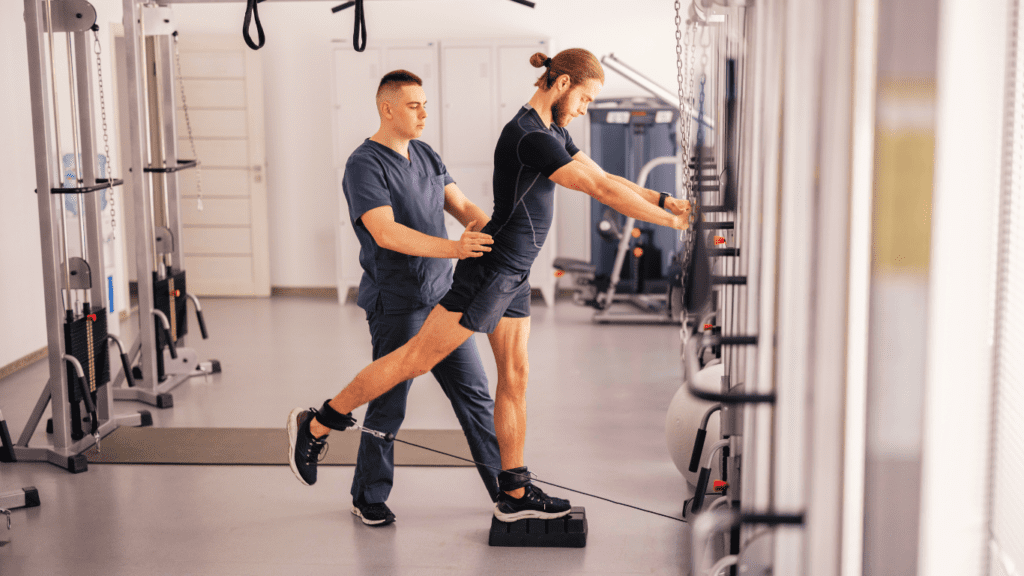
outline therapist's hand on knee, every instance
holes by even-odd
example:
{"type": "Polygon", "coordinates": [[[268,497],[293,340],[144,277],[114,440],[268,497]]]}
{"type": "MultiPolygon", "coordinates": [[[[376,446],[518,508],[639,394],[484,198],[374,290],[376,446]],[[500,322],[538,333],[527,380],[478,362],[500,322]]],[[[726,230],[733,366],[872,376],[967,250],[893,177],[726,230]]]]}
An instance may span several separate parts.
{"type": "Polygon", "coordinates": [[[456,255],[461,260],[466,258],[482,256],[484,252],[491,252],[490,244],[493,244],[493,240],[490,235],[478,231],[484,227],[474,220],[468,224],[460,239],[456,244],[456,255]]]}

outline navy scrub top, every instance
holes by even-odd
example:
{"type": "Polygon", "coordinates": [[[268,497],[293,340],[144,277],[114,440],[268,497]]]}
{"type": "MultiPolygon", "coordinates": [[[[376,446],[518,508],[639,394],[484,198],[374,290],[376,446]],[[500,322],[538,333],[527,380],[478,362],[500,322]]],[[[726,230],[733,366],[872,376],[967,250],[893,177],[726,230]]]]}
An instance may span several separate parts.
{"type": "Polygon", "coordinates": [[[343,179],[343,189],[353,227],[361,245],[359,260],[364,272],[359,288],[358,305],[368,311],[376,309],[391,314],[409,312],[422,307],[433,307],[450,288],[452,275],[452,263],[449,259],[411,256],[380,247],[361,221],[361,216],[371,209],[391,205],[396,222],[428,235],[447,239],[444,217],[444,187],[454,181],[436,152],[427,144],[414,139],[409,144],[409,159],[381,144],[367,139],[349,156],[343,179]]]}

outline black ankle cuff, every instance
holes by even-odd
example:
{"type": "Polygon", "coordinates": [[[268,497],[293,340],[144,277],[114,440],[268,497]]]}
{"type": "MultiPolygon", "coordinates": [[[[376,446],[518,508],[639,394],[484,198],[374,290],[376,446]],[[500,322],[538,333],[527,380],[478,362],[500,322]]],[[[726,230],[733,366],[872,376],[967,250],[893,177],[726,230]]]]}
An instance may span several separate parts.
{"type": "Polygon", "coordinates": [[[500,491],[509,492],[526,486],[531,483],[531,477],[526,466],[519,467],[498,473],[498,480],[500,491]]]}
{"type": "Polygon", "coordinates": [[[328,428],[335,430],[344,430],[352,426],[356,421],[352,418],[351,413],[347,414],[342,414],[334,409],[329,404],[329,400],[327,400],[317,413],[316,418],[319,423],[328,428]]]}

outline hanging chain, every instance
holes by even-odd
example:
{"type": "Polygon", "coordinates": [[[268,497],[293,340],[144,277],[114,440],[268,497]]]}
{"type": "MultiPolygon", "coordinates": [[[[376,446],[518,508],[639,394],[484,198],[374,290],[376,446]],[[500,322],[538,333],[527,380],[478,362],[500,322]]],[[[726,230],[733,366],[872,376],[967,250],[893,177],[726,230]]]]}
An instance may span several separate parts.
{"type": "MultiPolygon", "coordinates": [[[[677,74],[679,109],[678,125],[679,129],[679,141],[681,148],[683,183],[683,196],[688,199],[690,195],[690,188],[689,183],[690,175],[687,157],[689,149],[688,142],[688,127],[689,123],[685,108],[687,101],[684,91],[683,65],[685,58],[683,51],[683,36],[681,26],[680,0],[675,0],[675,30],[677,65],[677,74]]],[[[689,43],[689,28],[687,34],[687,48],[689,43]]]]}
{"type": "MultiPolygon", "coordinates": [[[[178,47],[178,42],[177,31],[173,35],[176,70],[176,75],[180,90],[183,110],[193,160],[198,160],[189,115],[183,79],[181,72],[180,55],[178,47]]],[[[197,209],[203,211],[201,176],[201,170],[198,161],[195,167],[196,171],[197,209]]]]}
{"type": "Polygon", "coordinates": [[[115,198],[115,191],[112,184],[113,180],[113,175],[106,115],[102,69],[101,55],[102,51],[98,33],[98,27],[94,27],[94,51],[96,57],[99,93],[100,97],[101,117],[104,147],[105,165],[105,175],[107,180],[110,185],[108,188],[109,195],[108,202],[110,208],[111,226],[111,239],[116,240],[116,221],[115,198]]]}
{"type": "MultiPolygon", "coordinates": [[[[697,236],[700,231],[696,229],[700,220],[698,201],[699,179],[701,167],[695,164],[693,170],[690,169],[690,145],[689,138],[690,116],[686,109],[688,105],[692,110],[692,103],[697,33],[697,22],[688,25],[685,36],[682,31],[682,20],[679,0],[675,0],[675,7],[677,74],[679,105],[679,126],[683,175],[683,195],[690,202],[691,208],[690,230],[679,232],[679,239],[684,242],[683,257],[681,261],[681,285],[684,290],[684,299],[687,273],[693,253],[697,236]],[[684,45],[689,56],[685,80],[683,74],[683,66],[685,62],[684,45]]],[[[682,341],[685,347],[686,322],[683,318],[682,341]]]]}

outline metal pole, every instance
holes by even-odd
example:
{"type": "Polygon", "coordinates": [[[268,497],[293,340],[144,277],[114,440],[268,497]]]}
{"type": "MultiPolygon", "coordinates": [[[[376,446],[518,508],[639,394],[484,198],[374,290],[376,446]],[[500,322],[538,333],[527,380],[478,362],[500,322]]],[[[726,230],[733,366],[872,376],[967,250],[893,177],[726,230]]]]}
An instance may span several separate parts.
{"type": "MultiPolygon", "coordinates": [[[[50,10],[49,0],[44,4],[37,0],[25,0],[25,15],[33,128],[34,153],[36,160],[37,199],[40,222],[41,249],[43,262],[44,295],[47,331],[48,361],[50,379],[48,385],[53,401],[52,413],[54,423],[53,444],[56,451],[63,451],[70,443],[70,433],[67,427],[69,416],[67,377],[63,357],[65,353],[62,335],[65,316],[65,305],[61,302],[64,292],[60,283],[61,264],[57,247],[65,247],[60,229],[55,225],[54,198],[50,191],[55,186],[53,180],[54,168],[50,163],[55,156],[51,138],[53,128],[46,110],[47,91],[45,86],[46,68],[44,57],[46,53],[44,20],[52,28],[50,14],[40,14],[40,10],[50,10]]],[[[69,278],[69,270],[65,267],[65,278],[69,278]]]]}
{"type": "MultiPolygon", "coordinates": [[[[175,83],[182,80],[175,77],[173,37],[169,35],[160,35],[157,40],[160,67],[161,89],[163,148],[166,159],[175,167],[179,159],[177,127],[175,105],[175,83]]],[[[165,174],[164,187],[166,226],[174,236],[174,248],[171,254],[170,264],[175,271],[183,269],[183,234],[180,210],[180,177],[178,172],[165,174]]]]}
{"type": "MultiPolygon", "coordinates": [[[[60,187],[63,183],[63,173],[61,157],[61,127],[57,94],[56,90],[55,53],[53,38],[52,8],[51,0],[46,0],[45,10],[46,28],[37,31],[41,34],[46,33],[49,49],[51,103],[53,108],[56,150],[48,153],[55,154],[57,159],[56,168],[60,186],[48,186],[44,192],[48,196],[52,187],[60,187]]],[[[59,242],[63,256],[64,276],[63,290],[67,290],[63,305],[65,309],[72,310],[72,295],[70,277],[70,260],[67,242],[67,226],[66,211],[62,198],[60,204],[61,233],[59,242]]],[[[40,58],[47,50],[40,46],[40,58]]],[[[26,25],[29,25],[28,13],[26,10],[26,25]]],[[[44,74],[46,69],[41,69],[44,74]]]]}
{"type": "MultiPolygon", "coordinates": [[[[92,90],[88,38],[88,32],[77,32],[73,34],[76,60],[76,73],[82,160],[80,166],[84,186],[92,186],[96,184],[97,173],[96,166],[95,130],[92,112],[92,90]]],[[[92,286],[89,300],[95,306],[103,306],[106,300],[104,293],[105,263],[103,257],[103,245],[100,200],[105,191],[90,193],[83,204],[80,203],[80,216],[85,221],[85,236],[88,240],[82,256],[90,265],[92,272],[92,286]]]]}
{"type": "Polygon", "coordinates": [[[141,346],[140,367],[143,376],[136,387],[156,390],[157,383],[155,326],[152,314],[147,312],[154,309],[153,290],[153,272],[155,268],[153,215],[148,179],[142,168],[146,165],[146,124],[140,104],[145,101],[143,97],[144,80],[139,43],[141,28],[139,7],[136,0],[122,0],[125,54],[124,56],[127,92],[125,98],[129,129],[128,140],[130,144],[125,159],[130,162],[129,173],[124,177],[131,180],[135,201],[136,264],[138,288],[139,316],[139,335],[141,346]]]}

